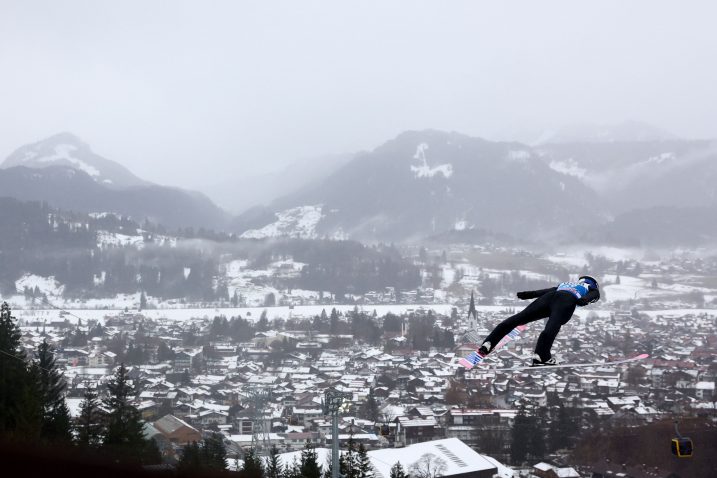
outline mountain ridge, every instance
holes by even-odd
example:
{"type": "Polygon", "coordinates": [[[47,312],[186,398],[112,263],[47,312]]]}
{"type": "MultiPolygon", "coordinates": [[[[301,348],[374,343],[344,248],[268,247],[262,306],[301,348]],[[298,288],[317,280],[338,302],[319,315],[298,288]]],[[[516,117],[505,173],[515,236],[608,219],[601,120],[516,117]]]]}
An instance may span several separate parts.
{"type": "Polygon", "coordinates": [[[22,166],[39,169],[51,166],[66,166],[85,172],[95,181],[109,187],[121,188],[125,187],[149,185],[151,183],[140,178],[118,162],[107,159],[93,152],[88,144],[72,133],[62,132],[36,142],[22,146],[9,155],[0,165],[0,169],[7,169],[18,166],[22,166]]]}
{"type": "Polygon", "coordinates": [[[323,203],[323,217],[317,226],[318,235],[330,236],[340,231],[351,237],[367,240],[406,240],[425,237],[454,229],[458,225],[489,229],[499,233],[533,232],[561,226],[559,202],[573,195],[594,196],[594,192],[572,177],[553,171],[536,156],[528,146],[514,142],[494,142],[454,132],[425,130],[404,132],[369,152],[361,153],[321,183],[318,187],[276,200],[269,207],[275,214],[287,209],[323,203]],[[506,227],[504,219],[510,217],[512,223],[506,227]]]}

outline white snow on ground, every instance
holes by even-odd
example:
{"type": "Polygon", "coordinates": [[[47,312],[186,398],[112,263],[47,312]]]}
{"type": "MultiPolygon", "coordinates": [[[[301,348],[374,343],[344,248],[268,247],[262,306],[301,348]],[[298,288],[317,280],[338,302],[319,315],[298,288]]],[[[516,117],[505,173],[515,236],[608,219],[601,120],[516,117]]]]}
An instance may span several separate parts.
{"type": "Polygon", "coordinates": [[[168,245],[175,248],[178,242],[176,237],[154,234],[151,237],[151,241],[146,242],[142,233],[145,231],[138,229],[138,235],[128,235],[101,230],[97,231],[97,241],[98,247],[102,248],[126,246],[132,246],[141,249],[149,244],[162,245],[168,245]]]}
{"type": "Polygon", "coordinates": [[[456,269],[447,264],[441,267],[441,271],[443,280],[441,286],[446,287],[454,282],[456,273],[456,269]]]}
{"type": "Polygon", "coordinates": [[[303,267],[307,265],[306,263],[297,262],[292,259],[284,259],[286,260],[276,261],[271,264],[271,268],[272,267],[276,269],[286,270],[301,271],[303,267]]]}
{"type": "Polygon", "coordinates": [[[302,206],[285,210],[276,214],[278,220],[260,229],[255,229],[244,232],[240,237],[251,239],[260,239],[274,237],[311,238],[317,238],[316,227],[323,216],[321,205],[312,205],[308,206],[302,206]]]}
{"type": "Polygon", "coordinates": [[[586,251],[590,252],[594,256],[602,256],[613,261],[640,260],[644,255],[644,250],[628,248],[623,248],[603,246],[588,248],[568,249],[544,256],[547,260],[567,266],[581,267],[587,264],[586,251]]]}
{"type": "Polygon", "coordinates": [[[279,298],[281,294],[279,290],[273,287],[254,284],[249,277],[233,278],[228,285],[228,291],[230,296],[233,296],[234,292],[242,296],[242,298],[248,306],[259,306],[263,305],[267,295],[274,293],[275,300],[279,298]]]}
{"type": "Polygon", "coordinates": [[[638,163],[640,165],[649,165],[660,164],[666,161],[673,160],[676,158],[675,154],[671,152],[666,152],[668,153],[664,153],[654,156],[653,156],[642,162],[638,163]]]}
{"type": "Polygon", "coordinates": [[[672,297],[691,292],[708,293],[715,293],[713,289],[692,286],[682,283],[666,284],[658,282],[656,288],[652,288],[652,277],[640,277],[620,276],[620,284],[616,284],[616,275],[605,275],[602,280],[606,283],[602,288],[605,292],[607,302],[653,299],[668,300],[672,297]]]}
{"type": "MultiPolygon", "coordinates": [[[[176,321],[188,321],[192,319],[210,319],[218,315],[224,315],[228,317],[240,315],[248,320],[257,321],[265,310],[268,319],[309,318],[320,315],[323,309],[329,314],[334,307],[338,312],[344,313],[353,312],[355,305],[310,305],[308,306],[296,306],[225,308],[172,308],[150,309],[143,310],[140,314],[153,319],[166,319],[176,321]]],[[[64,308],[73,315],[60,316],[61,312],[55,309],[20,309],[12,300],[13,314],[18,320],[30,320],[45,319],[49,322],[55,320],[67,320],[72,323],[77,323],[79,317],[85,322],[90,319],[104,322],[105,317],[114,317],[124,312],[124,305],[117,299],[102,299],[103,303],[111,308],[73,308],[71,303],[55,302],[56,306],[64,308]]],[[[377,305],[359,305],[358,310],[371,313],[375,310],[378,316],[383,316],[389,313],[400,314],[418,310],[430,310],[449,316],[454,305],[448,304],[419,305],[413,304],[379,304],[377,305]]],[[[135,311],[139,301],[139,293],[131,296],[126,296],[125,299],[134,299],[133,304],[127,303],[128,308],[135,311]]],[[[477,310],[496,311],[505,311],[505,306],[479,306],[477,310]]],[[[92,301],[95,305],[100,306],[100,301],[92,301]]]]}
{"type": "Polygon", "coordinates": [[[71,418],[76,419],[80,417],[81,411],[81,405],[85,398],[73,398],[65,397],[65,401],[69,410],[71,418]]]}
{"type": "Polygon", "coordinates": [[[241,270],[248,266],[248,260],[234,260],[225,264],[226,277],[229,279],[240,277],[242,276],[241,270]]]}
{"type": "Polygon", "coordinates": [[[523,150],[512,150],[508,152],[507,158],[512,161],[521,162],[526,162],[531,156],[530,152],[523,150]]]}
{"type": "MultiPolygon", "coordinates": [[[[605,292],[607,302],[633,300],[651,295],[650,282],[636,277],[620,276],[620,284],[603,285],[602,288],[605,292]]],[[[614,276],[611,276],[612,281],[615,280],[614,276]]],[[[603,279],[604,283],[608,278],[603,279]]]]}
{"type": "Polygon", "coordinates": [[[572,158],[562,161],[554,160],[549,163],[549,167],[557,172],[579,178],[584,179],[586,175],[586,169],[580,168],[577,162],[572,158]]]}
{"type": "Polygon", "coordinates": [[[457,438],[448,438],[412,444],[402,448],[389,448],[373,450],[368,452],[374,467],[382,477],[387,478],[391,475],[390,470],[395,463],[400,462],[407,470],[424,455],[429,453],[442,459],[446,465],[442,473],[447,476],[464,474],[469,475],[479,471],[492,469],[496,467],[493,462],[489,462],[484,456],[478,453],[457,438]],[[453,457],[461,457],[459,461],[453,457]]]}
{"type": "Polygon", "coordinates": [[[108,231],[101,230],[97,232],[97,241],[98,247],[102,248],[122,246],[133,246],[141,249],[144,245],[144,239],[142,235],[128,235],[108,232],[108,231]]]}
{"type": "Polygon", "coordinates": [[[99,286],[104,284],[106,279],[106,271],[103,271],[99,274],[97,274],[93,275],[93,282],[95,286],[99,286]]]}
{"type": "Polygon", "coordinates": [[[40,291],[48,296],[61,296],[64,290],[64,285],[62,285],[53,277],[55,276],[44,277],[33,274],[25,274],[15,282],[15,286],[18,293],[21,295],[26,287],[33,290],[36,286],[40,291]]]}
{"type": "Polygon", "coordinates": [[[54,154],[36,159],[39,162],[51,162],[59,159],[63,159],[68,161],[74,165],[79,169],[85,172],[92,177],[96,177],[100,175],[100,171],[94,167],[74,157],[71,153],[77,149],[77,147],[73,145],[64,144],[60,144],[56,146],[55,145],[54,154]]]}
{"type": "Polygon", "coordinates": [[[430,147],[425,142],[418,145],[416,152],[413,157],[413,159],[417,159],[419,162],[418,166],[411,165],[410,169],[414,174],[416,178],[431,178],[441,173],[446,178],[450,178],[453,173],[453,168],[451,164],[442,164],[435,167],[430,167],[426,158],[425,151],[430,147]]]}
{"type": "Polygon", "coordinates": [[[463,220],[459,221],[457,221],[454,225],[454,229],[457,231],[462,231],[467,229],[467,222],[463,220]]]}

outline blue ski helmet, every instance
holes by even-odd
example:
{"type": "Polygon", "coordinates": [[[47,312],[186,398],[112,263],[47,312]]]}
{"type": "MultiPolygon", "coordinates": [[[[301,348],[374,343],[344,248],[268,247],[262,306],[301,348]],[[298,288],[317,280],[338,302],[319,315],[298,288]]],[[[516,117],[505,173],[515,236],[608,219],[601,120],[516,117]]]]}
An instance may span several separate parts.
{"type": "Polygon", "coordinates": [[[586,275],[579,277],[578,281],[580,282],[581,281],[593,286],[597,289],[598,287],[599,289],[599,285],[596,279],[590,276],[586,275]]]}

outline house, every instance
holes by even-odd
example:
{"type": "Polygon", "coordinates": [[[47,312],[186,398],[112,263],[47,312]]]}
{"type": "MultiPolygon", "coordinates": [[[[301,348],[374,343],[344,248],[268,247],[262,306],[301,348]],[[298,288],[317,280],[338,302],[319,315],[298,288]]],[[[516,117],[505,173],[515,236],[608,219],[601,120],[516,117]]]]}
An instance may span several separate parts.
{"type": "Polygon", "coordinates": [[[173,444],[183,445],[188,443],[201,441],[202,437],[200,432],[186,422],[172,415],[166,415],[153,423],[153,426],[158,430],[173,444]]]}
{"type": "MultiPolygon", "coordinates": [[[[419,443],[401,448],[389,448],[373,450],[369,450],[367,454],[376,476],[388,477],[392,466],[397,462],[401,463],[407,471],[413,465],[422,473],[436,465],[435,459],[440,458],[443,463],[443,468],[440,474],[443,478],[492,478],[496,476],[513,476],[513,471],[492,458],[479,454],[458,439],[453,438],[419,443]]],[[[329,463],[331,455],[331,448],[314,448],[319,463],[329,463]]],[[[300,459],[301,451],[279,454],[282,463],[290,463],[300,459]]]]}
{"type": "Polygon", "coordinates": [[[397,417],[394,421],[396,424],[396,442],[406,445],[434,439],[441,435],[443,430],[439,428],[435,418],[431,417],[424,419],[413,419],[405,416],[397,417]]]}
{"type": "Polygon", "coordinates": [[[319,444],[320,436],[319,432],[289,432],[285,434],[285,440],[284,442],[287,449],[302,449],[306,445],[307,441],[315,446],[319,444]]]}
{"type": "Polygon", "coordinates": [[[219,425],[223,425],[227,424],[228,418],[228,413],[223,411],[213,410],[203,410],[198,413],[197,420],[200,424],[205,426],[213,424],[219,425]]]}
{"type": "Polygon", "coordinates": [[[150,423],[143,423],[143,434],[146,440],[153,439],[156,443],[163,457],[173,456],[173,450],[172,443],[168,440],[166,436],[150,423]]]}
{"type": "Polygon", "coordinates": [[[500,473],[500,476],[511,476],[512,472],[494,459],[487,457],[476,452],[466,444],[455,438],[418,443],[401,448],[393,448],[368,451],[368,455],[374,468],[383,476],[390,476],[390,469],[396,462],[400,462],[407,469],[414,465],[420,470],[425,470],[427,464],[421,464],[421,457],[431,456],[441,458],[445,465],[441,473],[441,477],[480,478],[492,478],[500,473]]]}
{"type": "Polygon", "coordinates": [[[533,466],[531,473],[538,478],[579,478],[582,476],[574,469],[569,467],[561,468],[556,467],[547,463],[542,462],[533,466]]]}
{"type": "Polygon", "coordinates": [[[695,388],[695,395],[697,399],[704,400],[712,400],[715,396],[715,382],[700,381],[696,383],[695,388]]]}
{"type": "Polygon", "coordinates": [[[174,368],[178,370],[183,370],[192,368],[193,366],[201,361],[203,356],[201,347],[194,348],[186,348],[175,350],[174,363],[174,368]]]}

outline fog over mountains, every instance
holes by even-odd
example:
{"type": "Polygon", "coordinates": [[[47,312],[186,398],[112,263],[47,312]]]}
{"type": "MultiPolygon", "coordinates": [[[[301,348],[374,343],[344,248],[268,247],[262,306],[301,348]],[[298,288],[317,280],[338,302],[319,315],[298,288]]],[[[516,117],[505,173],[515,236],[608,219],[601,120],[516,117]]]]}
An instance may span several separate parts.
{"type": "Polygon", "coordinates": [[[601,134],[569,137],[574,141],[558,141],[530,146],[516,142],[498,142],[437,130],[407,131],[368,152],[295,163],[283,171],[263,178],[230,178],[213,192],[226,197],[222,204],[232,203],[232,183],[236,191],[233,211],[246,210],[234,218],[201,193],[152,184],[140,179],[118,163],[94,154],[86,143],[67,132],[18,149],[0,165],[1,194],[21,200],[47,201],[53,207],[84,212],[113,212],[175,228],[209,228],[255,239],[278,237],[353,239],[366,241],[419,242],[433,236],[471,242],[503,240],[531,243],[564,239],[636,245],[711,242],[717,235],[717,229],[709,218],[709,210],[716,205],[717,149],[712,141],[676,140],[672,135],[639,123],[626,123],[601,134]],[[680,230],[670,226],[672,218],[679,218],[680,230]]]}

